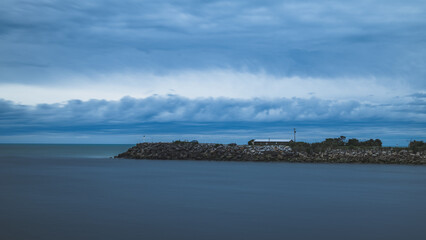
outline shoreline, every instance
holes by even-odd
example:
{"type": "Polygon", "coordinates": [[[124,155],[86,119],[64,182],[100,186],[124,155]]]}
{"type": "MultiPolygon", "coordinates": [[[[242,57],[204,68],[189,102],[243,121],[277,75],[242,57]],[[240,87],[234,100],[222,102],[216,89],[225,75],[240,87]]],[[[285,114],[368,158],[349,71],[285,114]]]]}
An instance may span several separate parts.
{"type": "Polygon", "coordinates": [[[128,149],[127,151],[117,155],[113,158],[138,159],[163,160],[198,160],[221,161],[242,161],[265,162],[288,162],[311,163],[334,163],[387,164],[426,165],[426,151],[421,151],[415,152],[402,148],[377,147],[353,149],[330,148],[320,152],[310,153],[295,151],[291,147],[282,145],[268,145],[260,146],[248,145],[226,144],[203,143],[193,142],[173,142],[171,143],[140,143],[128,149]]]}

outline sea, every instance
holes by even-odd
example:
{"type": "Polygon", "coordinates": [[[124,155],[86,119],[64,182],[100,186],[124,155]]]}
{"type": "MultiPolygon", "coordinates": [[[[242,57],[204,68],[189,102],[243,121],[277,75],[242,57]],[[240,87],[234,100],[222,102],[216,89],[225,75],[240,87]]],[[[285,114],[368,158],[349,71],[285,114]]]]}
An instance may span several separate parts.
{"type": "Polygon", "coordinates": [[[55,239],[153,239],[239,239],[243,240],[288,239],[387,239],[426,239],[426,166],[358,164],[319,164],[263,162],[231,162],[180,160],[139,160],[110,158],[124,151],[132,145],[98,145],[0,144],[0,239],[10,240],[55,239]]]}

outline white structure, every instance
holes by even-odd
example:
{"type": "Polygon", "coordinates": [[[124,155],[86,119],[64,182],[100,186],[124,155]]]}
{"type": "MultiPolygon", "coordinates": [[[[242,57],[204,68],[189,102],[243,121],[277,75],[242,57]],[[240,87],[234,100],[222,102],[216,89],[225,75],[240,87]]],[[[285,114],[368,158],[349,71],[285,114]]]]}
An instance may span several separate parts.
{"type": "Polygon", "coordinates": [[[255,139],[253,143],[255,145],[286,145],[292,140],[288,139],[255,139]]]}

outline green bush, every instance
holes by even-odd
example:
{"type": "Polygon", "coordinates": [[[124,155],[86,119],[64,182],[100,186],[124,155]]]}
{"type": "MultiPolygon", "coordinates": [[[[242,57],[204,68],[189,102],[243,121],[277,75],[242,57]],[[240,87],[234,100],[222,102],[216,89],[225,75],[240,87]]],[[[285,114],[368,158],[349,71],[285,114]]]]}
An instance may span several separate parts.
{"type": "Polygon", "coordinates": [[[414,152],[425,151],[426,151],[426,143],[425,143],[422,141],[417,141],[415,140],[410,142],[408,147],[410,147],[408,148],[414,152]]]}
{"type": "Polygon", "coordinates": [[[376,140],[371,139],[366,141],[360,141],[354,138],[350,139],[347,142],[345,136],[341,136],[337,138],[328,138],[321,142],[314,143],[296,142],[290,141],[289,146],[294,150],[299,152],[310,153],[318,153],[326,151],[328,149],[344,149],[369,148],[382,147],[382,143],[380,139],[374,139],[376,140]]]}

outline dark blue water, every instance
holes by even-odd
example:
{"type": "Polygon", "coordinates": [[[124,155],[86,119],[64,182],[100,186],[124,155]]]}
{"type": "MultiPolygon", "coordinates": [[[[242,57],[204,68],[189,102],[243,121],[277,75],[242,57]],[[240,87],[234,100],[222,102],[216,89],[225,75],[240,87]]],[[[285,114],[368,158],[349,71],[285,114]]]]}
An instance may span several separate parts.
{"type": "Polygon", "coordinates": [[[76,145],[49,145],[45,146],[11,145],[0,145],[0,239],[312,239],[426,239],[426,166],[370,165],[263,163],[196,161],[120,160],[107,158],[127,148],[127,146],[101,145],[90,146],[76,145]]]}

